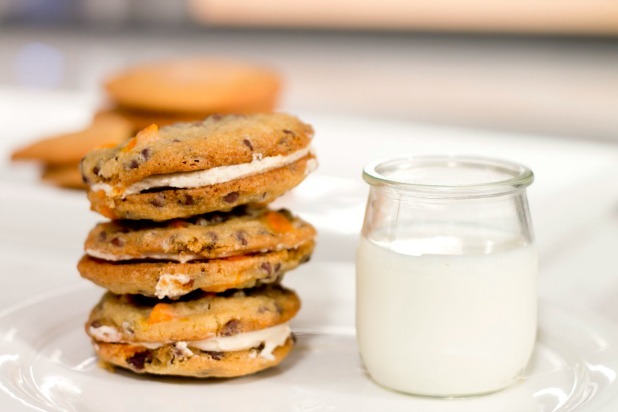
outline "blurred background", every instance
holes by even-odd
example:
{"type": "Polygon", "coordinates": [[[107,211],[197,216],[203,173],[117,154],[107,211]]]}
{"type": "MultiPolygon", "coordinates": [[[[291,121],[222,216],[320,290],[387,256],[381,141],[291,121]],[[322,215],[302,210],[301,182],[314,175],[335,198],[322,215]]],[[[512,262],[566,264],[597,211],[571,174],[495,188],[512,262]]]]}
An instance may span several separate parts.
{"type": "Polygon", "coordinates": [[[101,83],[107,74],[136,62],[176,56],[210,55],[241,58],[277,68],[285,77],[282,110],[309,110],[433,123],[437,124],[551,135],[556,137],[618,141],[618,2],[614,0],[563,0],[559,1],[425,0],[337,1],[229,0],[0,0],[0,86],[6,90],[85,91],[101,98],[101,83]]]}

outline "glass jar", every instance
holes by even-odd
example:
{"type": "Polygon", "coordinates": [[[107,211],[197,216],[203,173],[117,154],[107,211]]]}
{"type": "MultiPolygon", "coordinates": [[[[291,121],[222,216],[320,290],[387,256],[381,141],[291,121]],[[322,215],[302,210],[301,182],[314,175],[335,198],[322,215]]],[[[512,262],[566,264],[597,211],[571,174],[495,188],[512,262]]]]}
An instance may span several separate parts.
{"type": "Polygon", "coordinates": [[[356,264],[357,289],[356,294],[357,337],[363,362],[371,378],[385,387],[413,394],[442,397],[477,395],[497,391],[517,380],[528,363],[535,343],[537,323],[537,258],[525,189],[533,182],[533,173],[526,167],[505,161],[468,157],[403,157],[367,164],[362,175],[370,188],[356,264]]]}

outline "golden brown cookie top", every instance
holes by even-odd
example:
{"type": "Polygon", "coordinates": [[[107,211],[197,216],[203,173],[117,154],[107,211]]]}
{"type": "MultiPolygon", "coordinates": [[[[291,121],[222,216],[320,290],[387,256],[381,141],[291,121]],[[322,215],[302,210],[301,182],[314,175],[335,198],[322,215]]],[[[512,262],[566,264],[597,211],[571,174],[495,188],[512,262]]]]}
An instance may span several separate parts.
{"type": "Polygon", "coordinates": [[[136,295],[117,295],[107,292],[93,310],[86,326],[86,332],[96,340],[111,342],[156,342],[195,341],[217,337],[230,336],[263,329],[285,323],[294,317],[300,308],[300,300],[294,292],[279,285],[269,285],[263,287],[238,291],[229,291],[222,294],[202,294],[183,300],[165,302],[136,295]]]}
{"type": "Polygon", "coordinates": [[[295,248],[315,237],[315,229],[308,223],[284,210],[275,211],[268,209],[239,208],[229,213],[213,213],[186,219],[177,219],[160,223],[145,221],[118,220],[99,224],[90,232],[85,243],[85,250],[88,255],[105,260],[114,261],[141,259],[153,259],[185,262],[195,260],[209,259],[242,255],[252,253],[295,248]]]}
{"type": "Polygon", "coordinates": [[[210,58],[194,58],[182,60],[151,62],[138,65],[118,73],[107,80],[105,86],[110,98],[119,105],[131,108],[157,111],[189,113],[248,113],[264,111],[271,111],[274,107],[281,88],[281,78],[276,71],[255,65],[236,61],[210,58]]]}
{"type": "MultiPolygon", "coordinates": [[[[82,171],[84,178],[91,186],[91,190],[104,190],[122,195],[136,183],[153,176],[160,177],[170,175],[193,173],[225,166],[246,165],[256,168],[267,168],[272,161],[280,159],[279,163],[287,161],[292,162],[308,151],[313,133],[313,128],[293,116],[281,113],[266,113],[251,115],[229,115],[225,116],[213,115],[200,122],[180,123],[159,128],[153,125],[139,132],[133,139],[113,148],[105,148],[92,151],[82,160],[82,171]]],[[[219,175],[228,173],[219,169],[219,175]]]]}

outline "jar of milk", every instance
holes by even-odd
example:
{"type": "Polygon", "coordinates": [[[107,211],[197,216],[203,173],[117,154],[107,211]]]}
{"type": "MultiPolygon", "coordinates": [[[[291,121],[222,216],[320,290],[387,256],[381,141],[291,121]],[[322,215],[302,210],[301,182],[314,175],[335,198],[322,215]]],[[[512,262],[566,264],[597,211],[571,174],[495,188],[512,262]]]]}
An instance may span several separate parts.
{"type": "Polygon", "coordinates": [[[356,309],[357,337],[363,362],[370,376],[381,385],[400,391],[421,395],[443,397],[478,395],[500,390],[519,379],[531,356],[535,342],[537,323],[537,256],[525,189],[534,181],[531,170],[519,164],[490,159],[469,157],[403,157],[371,163],[364,168],[363,178],[371,185],[356,263],[357,281],[356,309]]]}

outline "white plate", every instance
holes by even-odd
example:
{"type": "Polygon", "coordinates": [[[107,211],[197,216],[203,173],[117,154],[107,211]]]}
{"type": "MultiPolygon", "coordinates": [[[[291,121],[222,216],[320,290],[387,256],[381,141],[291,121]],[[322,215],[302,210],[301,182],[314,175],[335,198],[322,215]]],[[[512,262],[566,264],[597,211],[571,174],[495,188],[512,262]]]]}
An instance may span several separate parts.
{"type": "MultiPolygon", "coordinates": [[[[228,380],[206,380],[145,377],[122,371],[113,373],[98,367],[90,343],[83,330],[85,316],[103,294],[99,288],[81,283],[68,288],[36,298],[0,313],[0,387],[4,393],[2,410],[87,411],[126,411],[147,410],[152,412],[172,410],[195,411],[212,410],[243,411],[248,409],[262,411],[321,411],[350,410],[515,412],[534,411],[615,411],[618,407],[618,332],[593,316],[577,313],[545,303],[541,305],[540,334],[532,360],[522,380],[502,392],[473,399],[438,400],[408,396],[383,389],[372,382],[363,371],[353,334],[319,330],[319,320],[307,313],[294,326],[299,332],[298,346],[281,366],[253,376],[228,380]],[[13,398],[8,409],[7,397],[13,398]]],[[[335,301],[330,308],[337,310],[335,301]]]]}
{"type": "MultiPolygon", "coordinates": [[[[123,372],[112,374],[95,366],[93,352],[81,325],[102,292],[85,282],[25,301],[32,293],[77,282],[76,265],[87,232],[100,217],[89,212],[84,194],[42,186],[31,166],[14,166],[0,160],[0,306],[23,301],[22,305],[0,311],[0,411],[62,410],[75,411],[251,410],[268,411],[368,410],[469,411],[618,411],[618,330],[594,314],[542,303],[539,341],[526,378],[505,391],[481,398],[443,401],[412,397],[388,391],[372,383],[362,370],[354,338],[354,282],[353,253],[362,218],[366,189],[360,178],[361,165],[368,159],[400,152],[429,153],[457,152],[503,157],[529,164],[538,174],[530,196],[541,252],[546,262],[560,255],[554,248],[593,218],[611,209],[616,192],[617,152],[614,147],[521,136],[510,136],[349,117],[310,114],[300,116],[314,124],[321,169],[278,202],[312,222],[320,232],[314,260],[285,276],[285,284],[297,290],[304,304],[293,325],[301,334],[298,347],[281,367],[252,377],[229,380],[150,379],[123,372]],[[579,199],[587,199],[584,209],[579,199]]],[[[86,100],[75,96],[26,95],[0,92],[0,107],[9,114],[0,148],[3,158],[14,146],[43,134],[65,130],[86,121],[91,110],[86,100]]],[[[542,296],[561,298],[546,287],[542,296]]],[[[560,281],[568,285],[574,279],[563,276],[560,281]]]]}
{"type": "MultiPolygon", "coordinates": [[[[83,281],[55,292],[41,295],[0,313],[0,410],[19,411],[37,410],[52,411],[125,411],[208,410],[245,411],[248,407],[261,411],[332,411],[362,410],[471,412],[610,411],[618,410],[618,329],[595,316],[544,302],[541,306],[539,340],[525,379],[504,391],[484,397],[459,400],[437,400],[407,396],[384,389],[372,382],[363,371],[354,337],[354,276],[353,255],[363,210],[364,184],[346,179],[314,176],[274,205],[286,205],[316,225],[319,231],[318,246],[311,262],[288,274],[283,282],[298,291],[304,306],[292,324],[299,335],[298,347],[280,367],[254,376],[230,380],[154,379],[123,372],[113,373],[98,368],[83,326],[88,313],[102,294],[102,290],[83,281]]],[[[32,272],[22,278],[26,284],[65,272],[64,279],[78,279],[74,267],[83,238],[96,217],[87,212],[87,204],[82,196],[57,196],[26,191],[16,194],[10,206],[13,215],[33,201],[44,202],[49,220],[30,222],[31,229],[24,231],[24,222],[6,223],[12,239],[0,237],[9,253],[6,260],[17,269],[20,262],[32,261],[32,272]],[[53,244],[60,237],[67,243],[76,248],[53,244]],[[46,272],[55,261],[58,266],[55,273],[46,272]],[[40,258],[45,251],[47,260],[32,259],[31,253],[40,258]],[[66,225],[72,219],[76,227],[66,225]]]]}

